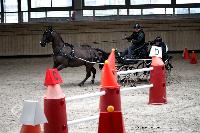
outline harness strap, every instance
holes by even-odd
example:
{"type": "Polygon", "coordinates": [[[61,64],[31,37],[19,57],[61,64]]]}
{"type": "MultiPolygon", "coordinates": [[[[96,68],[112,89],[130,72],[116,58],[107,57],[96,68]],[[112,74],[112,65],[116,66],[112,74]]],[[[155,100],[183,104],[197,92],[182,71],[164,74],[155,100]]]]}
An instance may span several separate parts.
{"type": "Polygon", "coordinates": [[[68,43],[64,43],[63,47],[56,53],[53,53],[53,55],[58,55],[66,57],[64,58],[69,58],[70,60],[74,58],[74,52],[75,54],[74,46],[73,45],[68,43]],[[71,51],[69,55],[63,52],[63,48],[67,47],[65,46],[69,46],[71,49],[71,51]]]}

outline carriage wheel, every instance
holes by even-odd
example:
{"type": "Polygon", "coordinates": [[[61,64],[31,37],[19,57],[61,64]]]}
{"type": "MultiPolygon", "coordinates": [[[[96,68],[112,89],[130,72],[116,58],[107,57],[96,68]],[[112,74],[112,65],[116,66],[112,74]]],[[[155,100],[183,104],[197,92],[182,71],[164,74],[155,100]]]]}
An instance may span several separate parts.
{"type": "Polygon", "coordinates": [[[171,64],[171,62],[172,61],[168,60],[165,62],[166,74],[166,80],[167,84],[170,84],[171,82],[171,71],[173,67],[171,64]]]}
{"type": "MultiPolygon", "coordinates": [[[[136,75],[139,80],[149,80],[150,76],[150,72],[149,71],[146,71],[142,72],[137,72],[136,75]]],[[[144,61],[142,61],[142,62],[138,64],[137,69],[147,68],[145,67],[147,67],[147,63],[144,61]]]]}

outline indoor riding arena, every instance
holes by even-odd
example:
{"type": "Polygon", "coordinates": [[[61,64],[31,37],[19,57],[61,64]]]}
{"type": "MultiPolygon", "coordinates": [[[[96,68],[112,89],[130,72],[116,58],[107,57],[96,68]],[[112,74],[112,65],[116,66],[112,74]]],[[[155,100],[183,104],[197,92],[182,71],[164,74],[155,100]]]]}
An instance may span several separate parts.
{"type": "Polygon", "coordinates": [[[0,133],[98,133],[196,133],[200,132],[200,49],[200,1],[196,0],[92,0],[0,0],[0,22],[0,133]],[[162,57],[149,56],[150,52],[154,47],[160,48],[162,57]],[[124,52],[129,46],[128,55],[131,54],[131,57],[123,56],[124,52]],[[142,46],[134,50],[129,47],[134,45],[142,46]],[[165,44],[165,52],[162,46],[160,47],[156,44],[165,44]],[[140,34],[143,34],[144,42],[141,42],[140,34]],[[143,46],[148,49],[142,52],[143,46]],[[127,39],[130,35],[134,37],[130,39],[127,39]],[[156,95],[152,90],[156,88],[156,95]],[[162,38],[156,42],[157,37],[162,38]],[[104,69],[98,69],[101,65],[104,69]],[[127,73],[123,75],[121,77],[120,73],[127,73]],[[150,102],[153,98],[156,102],[150,102]],[[156,73],[157,68],[161,71],[156,73]],[[130,71],[134,73],[126,74],[130,71]],[[158,60],[158,64],[154,65],[158,60]],[[95,77],[92,75],[96,73],[95,77]],[[144,87],[148,85],[151,87],[144,87]]]}

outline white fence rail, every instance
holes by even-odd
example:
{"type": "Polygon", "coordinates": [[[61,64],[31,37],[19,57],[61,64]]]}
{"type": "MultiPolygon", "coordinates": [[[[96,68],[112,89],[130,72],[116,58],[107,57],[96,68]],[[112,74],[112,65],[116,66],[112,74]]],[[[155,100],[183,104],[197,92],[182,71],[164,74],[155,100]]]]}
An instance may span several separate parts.
{"type": "Polygon", "coordinates": [[[64,99],[68,102],[71,101],[78,100],[86,98],[94,97],[98,96],[102,96],[105,95],[105,91],[100,91],[102,92],[91,93],[89,94],[79,95],[71,97],[68,97],[64,99]]]}
{"type": "Polygon", "coordinates": [[[124,88],[120,89],[120,92],[124,92],[134,90],[146,88],[149,88],[153,87],[153,84],[149,84],[151,85],[144,85],[133,87],[124,88]]]}
{"type": "Polygon", "coordinates": [[[99,119],[99,115],[94,115],[96,116],[92,116],[88,117],[75,120],[71,121],[68,121],[67,124],[68,126],[81,123],[84,122],[85,122],[93,120],[99,119]]]}
{"type": "Polygon", "coordinates": [[[149,68],[136,69],[132,70],[122,71],[117,72],[117,75],[119,75],[131,73],[135,73],[140,72],[149,71],[153,70],[153,67],[151,67],[149,68]]]}

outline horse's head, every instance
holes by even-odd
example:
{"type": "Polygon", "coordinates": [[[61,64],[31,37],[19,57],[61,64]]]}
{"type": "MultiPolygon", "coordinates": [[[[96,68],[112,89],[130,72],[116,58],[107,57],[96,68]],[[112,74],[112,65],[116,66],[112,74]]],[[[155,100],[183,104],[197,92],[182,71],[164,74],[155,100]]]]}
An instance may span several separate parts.
{"type": "Polygon", "coordinates": [[[40,45],[43,47],[45,47],[46,44],[50,42],[52,42],[53,39],[52,34],[53,30],[52,27],[49,27],[44,31],[43,36],[40,42],[40,45]]]}

